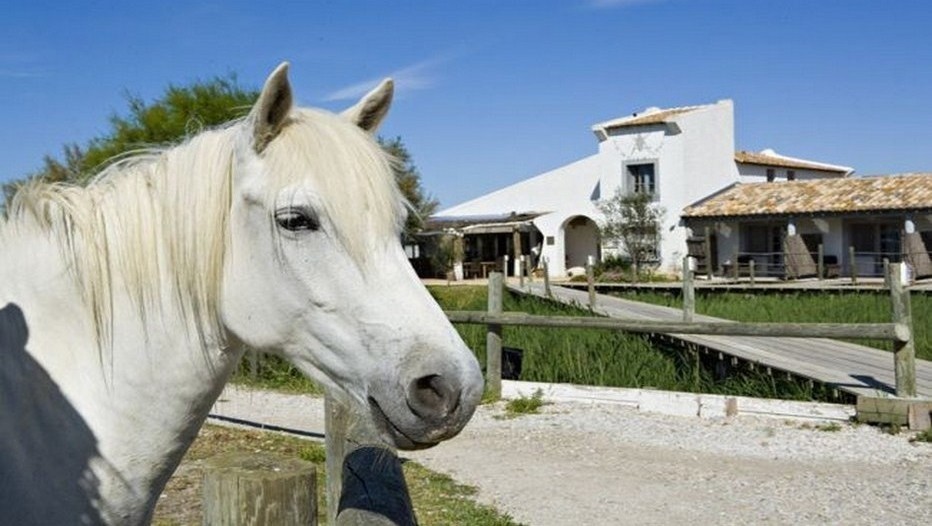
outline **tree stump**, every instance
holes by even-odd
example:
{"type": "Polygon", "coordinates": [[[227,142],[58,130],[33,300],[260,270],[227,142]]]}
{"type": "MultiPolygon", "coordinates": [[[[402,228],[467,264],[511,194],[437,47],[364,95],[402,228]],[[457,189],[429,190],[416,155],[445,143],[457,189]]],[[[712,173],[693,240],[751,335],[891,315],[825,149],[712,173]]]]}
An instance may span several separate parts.
{"type": "Polygon", "coordinates": [[[203,525],[255,526],[270,525],[295,526],[317,526],[316,467],[311,462],[265,453],[231,453],[215,456],[207,461],[203,489],[204,514],[203,525]]]}

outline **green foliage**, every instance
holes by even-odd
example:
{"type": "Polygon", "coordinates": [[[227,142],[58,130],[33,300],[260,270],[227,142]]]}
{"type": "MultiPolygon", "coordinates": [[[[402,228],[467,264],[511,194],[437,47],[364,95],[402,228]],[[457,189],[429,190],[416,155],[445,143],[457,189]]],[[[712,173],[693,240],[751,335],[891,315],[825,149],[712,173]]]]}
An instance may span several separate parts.
{"type": "Polygon", "coordinates": [[[456,261],[462,261],[463,257],[463,246],[462,239],[455,234],[447,234],[440,236],[431,253],[430,258],[433,267],[448,272],[452,270],[456,261]]]}
{"type": "Polygon", "coordinates": [[[235,383],[248,385],[255,387],[285,392],[293,392],[323,394],[322,389],[309,379],[295,367],[285,360],[279,357],[260,353],[253,355],[254,351],[247,351],[246,356],[240,362],[231,379],[235,383]]]}
{"type": "Polygon", "coordinates": [[[410,211],[404,227],[404,238],[408,240],[422,229],[423,221],[435,212],[440,203],[427,193],[421,186],[421,176],[413,161],[412,157],[400,137],[386,139],[379,137],[378,141],[386,151],[392,155],[395,160],[395,177],[400,189],[410,205],[410,211]]]}
{"type": "Polygon", "coordinates": [[[537,389],[531,396],[524,396],[513,399],[506,402],[505,407],[506,415],[511,418],[528,414],[536,414],[540,412],[540,408],[547,404],[543,399],[543,393],[541,389],[537,389]]]}
{"type": "Polygon", "coordinates": [[[932,427],[920,432],[919,432],[908,440],[911,442],[915,442],[932,443],[932,427]]]}
{"type": "Polygon", "coordinates": [[[610,199],[599,201],[598,206],[604,217],[599,226],[602,239],[623,248],[635,270],[639,271],[645,263],[656,260],[659,253],[662,236],[661,227],[666,210],[654,203],[652,194],[642,192],[624,193],[620,189],[610,199]]]}

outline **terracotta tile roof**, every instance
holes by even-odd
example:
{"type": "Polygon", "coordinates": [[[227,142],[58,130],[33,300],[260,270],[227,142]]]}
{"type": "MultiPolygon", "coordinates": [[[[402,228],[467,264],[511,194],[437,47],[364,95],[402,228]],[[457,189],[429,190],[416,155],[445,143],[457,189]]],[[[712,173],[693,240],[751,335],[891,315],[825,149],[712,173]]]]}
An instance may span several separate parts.
{"type": "Polygon", "coordinates": [[[771,150],[765,150],[761,152],[737,151],[735,154],[735,161],[740,163],[769,166],[812,170],[843,173],[849,173],[854,170],[849,167],[828,164],[789,157],[777,154],[771,150]]]}
{"type": "Polygon", "coordinates": [[[665,109],[649,109],[642,112],[600,123],[593,126],[593,129],[600,129],[607,130],[626,127],[655,124],[661,124],[670,121],[672,117],[702,108],[704,106],[690,106],[665,109]]]}
{"type": "Polygon", "coordinates": [[[860,213],[876,211],[932,210],[932,173],[914,173],[888,176],[842,178],[764,183],[739,183],[684,209],[682,216],[687,219],[736,217],[860,213]]]}

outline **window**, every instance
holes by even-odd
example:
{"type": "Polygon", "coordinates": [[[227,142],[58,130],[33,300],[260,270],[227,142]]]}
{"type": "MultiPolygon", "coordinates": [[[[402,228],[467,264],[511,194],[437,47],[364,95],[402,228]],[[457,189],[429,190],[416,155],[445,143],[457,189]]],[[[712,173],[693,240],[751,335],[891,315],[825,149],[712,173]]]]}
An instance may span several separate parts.
{"type": "Polygon", "coordinates": [[[767,182],[773,182],[775,179],[775,170],[772,168],[767,168],[766,170],[766,174],[767,182]]]}
{"type": "Polygon", "coordinates": [[[787,170],[787,180],[790,181],[794,181],[796,178],[796,174],[794,170],[787,170]]]}
{"type": "Polygon", "coordinates": [[[655,166],[652,162],[647,164],[635,164],[627,165],[627,170],[629,182],[629,188],[635,193],[639,193],[656,194],[656,183],[655,166]]]}

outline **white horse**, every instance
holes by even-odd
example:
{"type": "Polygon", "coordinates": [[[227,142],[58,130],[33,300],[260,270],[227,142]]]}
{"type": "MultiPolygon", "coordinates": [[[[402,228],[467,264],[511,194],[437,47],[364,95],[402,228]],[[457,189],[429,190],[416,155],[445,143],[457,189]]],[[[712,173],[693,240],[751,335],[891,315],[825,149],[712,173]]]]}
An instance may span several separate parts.
{"type": "Polygon", "coordinates": [[[272,72],[249,116],[222,129],[205,132],[176,147],[118,162],[86,188],[32,184],[17,194],[0,229],[0,522],[15,524],[136,524],[149,522],[157,497],[193,439],[247,346],[280,355],[371,417],[387,443],[403,449],[428,447],[457,434],[472,415],[482,393],[482,380],[477,361],[415,276],[399,243],[406,208],[394,181],[391,162],[371,136],[390,106],[394,86],[388,79],[342,115],[294,107],[285,63],[272,72]]]}

